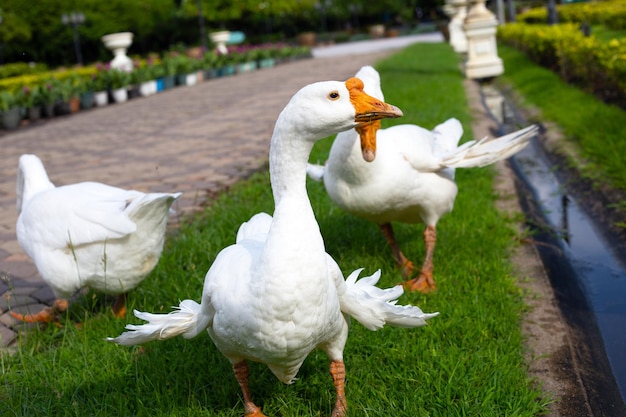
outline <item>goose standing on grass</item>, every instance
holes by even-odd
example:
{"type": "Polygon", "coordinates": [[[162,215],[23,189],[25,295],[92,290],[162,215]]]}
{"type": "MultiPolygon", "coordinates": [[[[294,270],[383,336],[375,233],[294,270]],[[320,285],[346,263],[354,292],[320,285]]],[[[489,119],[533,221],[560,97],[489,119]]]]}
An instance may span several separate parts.
{"type": "MultiPolygon", "coordinates": [[[[395,260],[407,280],[404,287],[412,291],[430,292],[436,289],[433,277],[433,257],[436,240],[436,226],[439,219],[452,210],[457,193],[457,187],[454,178],[456,168],[481,167],[509,157],[525,147],[539,129],[534,125],[499,138],[476,140],[457,146],[464,130],[457,119],[450,119],[430,131],[416,125],[406,124],[380,130],[380,121],[362,124],[354,129],[340,133],[335,138],[325,165],[308,165],[307,170],[310,177],[323,182],[329,196],[339,207],[352,214],[377,223],[390,246],[395,260]],[[395,238],[392,227],[394,221],[408,223],[424,223],[425,257],[419,275],[413,278],[415,267],[401,251],[395,238]],[[362,143],[367,143],[367,163],[362,156],[362,143]]],[[[370,66],[365,66],[355,76],[363,80],[366,93],[384,101],[378,72],[370,66]]]]}
{"type": "Polygon", "coordinates": [[[117,317],[123,317],[126,311],[125,294],[136,287],[154,268],[161,256],[170,206],[181,194],[153,193],[147,194],[136,191],[130,191],[94,182],[86,182],[57,187],[50,181],[43,164],[37,156],[26,154],[19,158],[16,189],[18,217],[16,228],[18,242],[35,264],[42,278],[52,289],[56,297],[54,305],[34,314],[25,315],[12,311],[11,315],[16,319],[28,322],[50,322],[56,320],[57,313],[67,310],[69,297],[81,288],[88,287],[105,293],[119,295],[112,312],[117,317]]]}
{"type": "Polygon", "coordinates": [[[401,286],[384,290],[375,287],[380,271],[367,278],[356,280],[361,270],[354,271],[345,281],[337,263],[326,253],[323,240],[306,191],[306,170],[307,160],[315,141],[371,120],[402,115],[401,110],[364,94],[361,80],[352,78],[344,82],[321,82],[308,85],[295,94],[281,113],[276,123],[270,146],[270,176],[275,206],[274,217],[264,213],[257,214],[240,227],[235,244],[222,250],[217,256],[206,276],[200,304],[186,299],[172,312],[167,314],[134,313],[137,317],[148,322],[142,325],[127,325],[128,331],[110,341],[123,345],[134,345],[181,335],[190,339],[206,329],[216,346],[230,361],[244,397],[245,416],[265,416],[252,401],[248,383],[248,360],[265,363],[279,380],[285,383],[292,383],[305,358],[315,347],[325,350],[331,362],[330,370],[336,390],[336,400],[332,417],[344,416],[347,408],[344,387],[345,371],[342,352],[348,336],[348,316],[352,316],[372,331],[384,326],[415,327],[425,325],[425,320],[437,314],[424,314],[418,307],[397,305],[395,300],[404,292],[401,286]]]}

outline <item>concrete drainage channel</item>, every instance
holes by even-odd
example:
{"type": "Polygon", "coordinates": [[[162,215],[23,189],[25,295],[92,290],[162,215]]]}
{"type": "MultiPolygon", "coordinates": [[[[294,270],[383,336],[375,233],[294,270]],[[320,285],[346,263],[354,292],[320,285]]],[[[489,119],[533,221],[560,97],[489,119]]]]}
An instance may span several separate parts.
{"type": "MultiPolygon", "coordinates": [[[[518,178],[518,193],[540,255],[550,279],[559,306],[575,339],[572,355],[578,369],[577,374],[594,416],[626,416],[626,254],[618,252],[611,243],[612,236],[588,214],[568,183],[573,178],[567,178],[551,162],[537,137],[529,146],[511,159],[513,169],[518,178]]],[[[502,135],[527,124],[521,115],[493,85],[481,84],[481,93],[485,107],[499,125],[502,135]]]]}

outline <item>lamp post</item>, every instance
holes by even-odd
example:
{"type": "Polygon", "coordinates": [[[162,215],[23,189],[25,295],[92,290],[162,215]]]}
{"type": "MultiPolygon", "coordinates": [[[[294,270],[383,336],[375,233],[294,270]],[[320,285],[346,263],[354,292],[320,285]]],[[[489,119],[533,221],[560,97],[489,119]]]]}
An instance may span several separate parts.
{"type": "MultiPolygon", "coordinates": [[[[0,39],[0,65],[2,65],[4,63],[2,51],[3,44],[2,43],[2,39],[0,39]]],[[[0,25],[2,24],[3,20],[2,15],[0,15],[0,25]]]]}
{"type": "Polygon", "coordinates": [[[197,0],[198,18],[201,42],[203,49],[203,53],[207,51],[208,49],[207,38],[205,28],[203,11],[202,10],[202,0],[197,0]]]}
{"type": "Polygon", "coordinates": [[[331,0],[323,0],[321,1],[320,1],[315,4],[315,8],[319,11],[321,19],[322,29],[322,33],[325,33],[327,30],[327,17],[326,13],[328,8],[332,5],[331,0]]]}
{"type": "Polygon", "coordinates": [[[68,14],[63,13],[61,20],[64,25],[71,25],[73,30],[73,35],[75,51],[77,61],[79,65],[83,65],[83,61],[81,52],[80,45],[78,30],[78,25],[85,23],[85,15],[81,12],[72,12],[68,14]]]}

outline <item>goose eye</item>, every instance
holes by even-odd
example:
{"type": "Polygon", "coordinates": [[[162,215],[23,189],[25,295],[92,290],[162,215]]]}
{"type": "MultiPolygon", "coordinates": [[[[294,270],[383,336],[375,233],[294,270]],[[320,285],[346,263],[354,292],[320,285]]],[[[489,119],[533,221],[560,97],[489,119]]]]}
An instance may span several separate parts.
{"type": "Polygon", "coordinates": [[[333,91],[329,93],[327,97],[331,100],[334,100],[332,101],[339,99],[340,96],[339,92],[335,91],[333,91]]]}

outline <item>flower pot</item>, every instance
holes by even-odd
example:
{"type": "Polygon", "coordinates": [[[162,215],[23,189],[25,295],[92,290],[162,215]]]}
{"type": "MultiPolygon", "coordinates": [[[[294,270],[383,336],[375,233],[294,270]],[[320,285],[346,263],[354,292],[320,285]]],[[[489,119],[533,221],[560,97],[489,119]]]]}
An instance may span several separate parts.
{"type": "MultiPolygon", "coordinates": [[[[156,80],[149,80],[151,81],[142,82],[139,86],[139,91],[140,95],[146,97],[151,95],[157,92],[158,88],[158,81],[156,80]]],[[[162,79],[161,81],[161,90],[162,88],[162,79]]]]}
{"type": "Polygon", "coordinates": [[[94,94],[92,91],[88,91],[80,94],[80,108],[84,110],[92,108],[94,103],[94,94]]]}
{"type": "Polygon", "coordinates": [[[41,110],[42,110],[40,106],[34,106],[27,109],[27,114],[28,118],[31,123],[38,121],[41,117],[41,110]]]}
{"type": "Polygon", "coordinates": [[[72,97],[68,100],[69,110],[70,113],[75,113],[79,111],[80,109],[80,97],[76,96],[77,97],[72,97]]]}
{"type": "Polygon", "coordinates": [[[219,31],[217,32],[213,32],[209,34],[211,41],[216,45],[216,49],[222,54],[228,53],[227,47],[225,46],[228,41],[230,37],[230,31],[219,31]]]}
{"type": "Polygon", "coordinates": [[[176,82],[176,77],[174,76],[165,76],[163,79],[163,89],[166,90],[174,87],[176,82]]]}
{"type": "Polygon", "coordinates": [[[112,90],[112,96],[115,103],[120,103],[124,102],[128,100],[128,93],[127,88],[123,87],[116,89],[112,90]]]}
{"type": "Polygon", "coordinates": [[[237,65],[237,73],[243,73],[252,71],[256,69],[256,62],[250,61],[252,62],[248,62],[242,63],[237,65]]]}
{"type": "Polygon", "coordinates": [[[385,32],[385,26],[381,24],[376,24],[378,25],[373,25],[368,28],[369,33],[371,37],[371,38],[376,39],[382,38],[384,36],[385,32]]]}
{"type": "Polygon", "coordinates": [[[60,100],[55,103],[54,108],[54,114],[58,116],[62,116],[65,115],[70,114],[71,110],[70,107],[70,101],[68,100],[60,100]]]}
{"type": "Polygon", "coordinates": [[[21,113],[21,109],[18,107],[14,107],[2,112],[2,125],[4,129],[10,130],[14,129],[18,127],[22,119],[21,113]]]}
{"type": "Polygon", "coordinates": [[[190,73],[185,76],[185,85],[189,86],[196,85],[198,81],[197,73],[190,73]]]}
{"type": "Polygon", "coordinates": [[[107,106],[108,102],[108,93],[109,92],[105,91],[94,92],[94,101],[97,107],[107,106]]]}
{"type": "Polygon", "coordinates": [[[132,99],[140,97],[139,85],[136,85],[129,87],[127,91],[128,93],[128,99],[132,99]]]}
{"type": "Polygon", "coordinates": [[[43,104],[42,108],[43,110],[43,114],[46,118],[50,118],[54,116],[54,110],[55,104],[52,102],[48,103],[43,104]]]}
{"type": "Polygon", "coordinates": [[[164,89],[164,79],[162,78],[158,78],[156,81],[156,92],[162,92],[164,89]]]}
{"type": "Polygon", "coordinates": [[[120,32],[118,33],[114,33],[103,36],[101,39],[107,49],[110,49],[114,54],[114,58],[110,63],[111,68],[114,68],[129,72],[133,70],[133,62],[126,54],[126,50],[131,46],[134,34],[130,32],[120,32]]]}
{"type": "Polygon", "coordinates": [[[316,34],[313,32],[305,32],[298,35],[297,38],[299,45],[303,46],[307,46],[311,47],[315,46],[316,42],[316,34]]]}
{"type": "Polygon", "coordinates": [[[178,86],[185,86],[186,84],[186,74],[180,74],[175,76],[175,84],[178,86]]]}
{"type": "Polygon", "coordinates": [[[220,70],[220,76],[229,76],[235,74],[235,66],[233,65],[224,65],[220,70]]]}
{"type": "Polygon", "coordinates": [[[258,61],[258,67],[259,69],[268,68],[275,66],[275,60],[272,58],[266,58],[258,61]]]}

